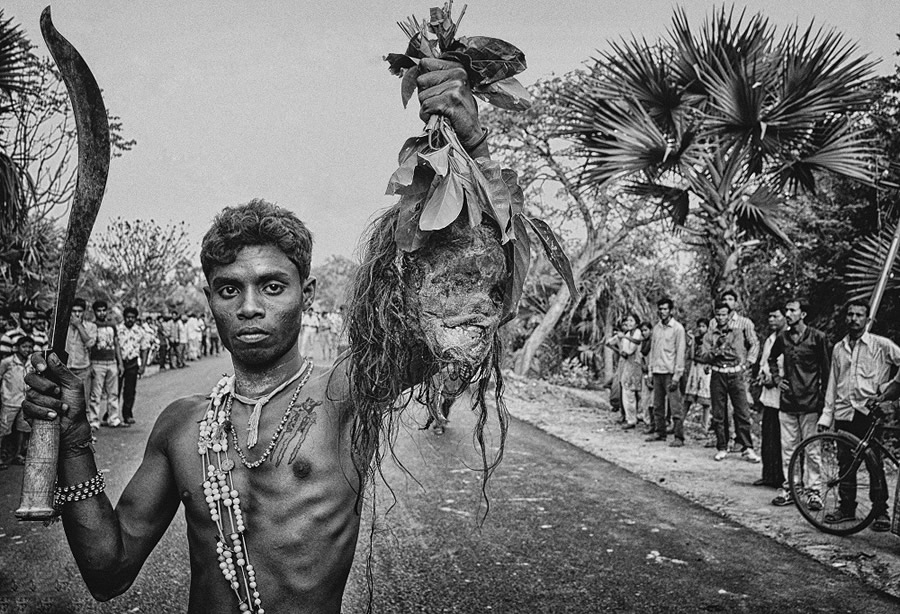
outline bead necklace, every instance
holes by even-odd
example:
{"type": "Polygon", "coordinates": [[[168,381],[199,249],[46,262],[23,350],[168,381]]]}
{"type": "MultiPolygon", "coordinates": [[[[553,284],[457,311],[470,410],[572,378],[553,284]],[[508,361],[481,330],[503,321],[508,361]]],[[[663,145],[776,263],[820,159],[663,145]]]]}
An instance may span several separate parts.
{"type": "MultiPolygon", "coordinates": [[[[260,598],[255,570],[249,559],[245,535],[246,528],[239,493],[235,487],[232,472],[236,464],[228,456],[228,430],[234,430],[230,420],[231,398],[234,392],[234,376],[224,376],[214,388],[206,415],[199,425],[198,452],[201,457],[203,474],[206,478],[202,486],[211,519],[215,524],[218,532],[216,550],[220,570],[238,599],[239,611],[255,614],[265,614],[260,598]],[[227,396],[227,406],[222,403],[227,396]]],[[[312,363],[307,360],[306,373],[294,394],[285,416],[289,416],[299,393],[312,371],[312,363]]],[[[258,466],[264,462],[284,428],[284,417],[265,455],[253,467],[258,466]]],[[[236,445],[239,455],[246,466],[250,467],[243,457],[240,448],[236,445]]]]}
{"type": "Polygon", "coordinates": [[[232,403],[235,395],[233,393],[229,395],[225,405],[226,423],[231,434],[234,447],[243,465],[249,469],[255,469],[264,463],[268,458],[275,447],[293,411],[298,396],[302,388],[308,380],[312,371],[312,362],[306,361],[307,368],[299,384],[291,398],[289,404],[282,417],[280,422],[271,439],[267,447],[259,459],[253,462],[248,462],[240,446],[236,430],[231,419],[232,403]]]}

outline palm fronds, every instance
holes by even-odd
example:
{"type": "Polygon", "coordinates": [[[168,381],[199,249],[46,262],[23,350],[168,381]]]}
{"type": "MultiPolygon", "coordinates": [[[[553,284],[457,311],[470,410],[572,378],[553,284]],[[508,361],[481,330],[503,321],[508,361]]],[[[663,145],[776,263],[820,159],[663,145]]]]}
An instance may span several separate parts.
{"type": "MultiPolygon", "coordinates": [[[[888,229],[883,229],[880,233],[863,238],[854,249],[848,261],[843,278],[849,300],[869,300],[877,285],[889,253],[894,234],[888,229]]],[[[886,286],[886,290],[895,290],[900,288],[900,262],[895,260],[886,286]]]]}

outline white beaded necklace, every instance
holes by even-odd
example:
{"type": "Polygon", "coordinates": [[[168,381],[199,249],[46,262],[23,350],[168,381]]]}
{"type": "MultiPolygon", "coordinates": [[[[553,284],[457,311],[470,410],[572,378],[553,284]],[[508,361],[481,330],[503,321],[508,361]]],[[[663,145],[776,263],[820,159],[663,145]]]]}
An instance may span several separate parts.
{"type": "MultiPolygon", "coordinates": [[[[232,473],[236,463],[228,457],[228,431],[233,429],[230,420],[230,408],[235,379],[233,375],[223,377],[213,389],[209,406],[204,418],[200,423],[198,442],[198,452],[201,457],[205,479],[203,486],[205,500],[208,505],[211,519],[216,525],[218,532],[216,548],[220,569],[237,597],[240,611],[256,614],[265,614],[261,601],[254,568],[249,559],[245,536],[245,524],[239,494],[235,487],[232,473]],[[222,403],[228,396],[228,406],[222,403]]],[[[312,372],[312,363],[307,359],[301,371],[306,373],[293,396],[285,417],[290,414],[297,396],[312,372]]],[[[281,424],[266,452],[270,452],[282,431],[285,420],[283,417],[281,424]]],[[[266,453],[261,460],[250,468],[258,466],[268,457],[266,453]]]]}

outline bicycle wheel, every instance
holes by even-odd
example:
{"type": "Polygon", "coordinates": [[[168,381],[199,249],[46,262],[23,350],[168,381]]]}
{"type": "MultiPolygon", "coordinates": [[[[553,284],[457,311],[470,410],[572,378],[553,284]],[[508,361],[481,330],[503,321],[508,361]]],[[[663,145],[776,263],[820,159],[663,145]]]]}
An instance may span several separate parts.
{"type": "Polygon", "coordinates": [[[793,453],[789,466],[790,484],[796,505],[804,518],[821,531],[837,535],[848,535],[861,531],[874,521],[876,511],[873,507],[870,494],[875,479],[877,463],[872,455],[859,447],[860,439],[846,433],[825,432],[811,436],[803,441],[793,453]],[[820,495],[821,506],[816,505],[814,494],[820,495]]]}

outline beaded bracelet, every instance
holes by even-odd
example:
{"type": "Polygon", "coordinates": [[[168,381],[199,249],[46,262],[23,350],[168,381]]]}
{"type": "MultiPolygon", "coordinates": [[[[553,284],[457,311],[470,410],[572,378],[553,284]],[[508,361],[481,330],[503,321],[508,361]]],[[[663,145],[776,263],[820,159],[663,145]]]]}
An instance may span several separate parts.
{"type": "Polygon", "coordinates": [[[99,471],[95,476],[81,483],[69,486],[57,487],[54,494],[54,507],[61,510],[65,503],[83,500],[93,497],[105,491],[106,486],[104,477],[99,471]]]}

